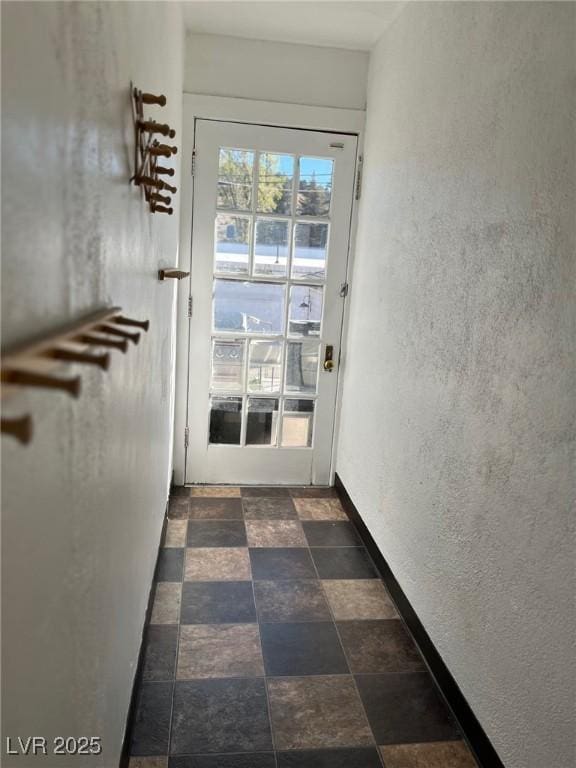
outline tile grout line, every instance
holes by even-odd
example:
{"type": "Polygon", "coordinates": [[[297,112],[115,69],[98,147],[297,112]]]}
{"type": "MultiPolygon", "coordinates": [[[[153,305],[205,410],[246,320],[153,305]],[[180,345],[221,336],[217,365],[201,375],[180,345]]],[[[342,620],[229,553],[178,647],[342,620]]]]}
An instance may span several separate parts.
{"type": "MultiPolygon", "coordinates": [[[[370,725],[350,667],[331,609],[329,602],[325,594],[317,568],[305,532],[302,518],[300,518],[296,504],[294,504],[294,498],[291,493],[289,497],[296,512],[296,518],[286,518],[298,522],[300,526],[305,544],[304,547],[297,547],[307,550],[321,590],[327,605],[336,634],[345,660],[348,667],[349,673],[336,676],[346,678],[351,678],[363,711],[374,742],[380,763],[381,757],[370,725]]],[[[265,661],[261,641],[260,615],[257,607],[254,588],[254,580],[252,577],[252,586],[262,653],[262,657],[264,666],[266,695],[267,699],[270,724],[274,749],[274,756],[276,768],[278,768],[276,743],[274,735],[274,725],[271,710],[268,692],[268,680],[271,678],[266,673],[265,661]]],[[[275,674],[274,678],[293,679],[311,677],[310,675],[302,675],[296,676],[288,675],[284,676],[275,674]]],[[[333,677],[337,675],[312,675],[312,677],[333,677]]],[[[281,625],[286,622],[268,622],[281,625]]],[[[319,622],[293,622],[305,624],[319,622]]],[[[244,504],[242,501],[242,510],[244,515],[244,504]]],[[[283,518],[275,518],[278,520],[283,518]]]]}
{"type": "MultiPolygon", "coordinates": [[[[258,750],[255,752],[215,752],[207,753],[209,752],[194,753],[196,752],[181,753],[174,757],[183,758],[213,757],[232,756],[237,756],[244,757],[251,754],[270,754],[271,750],[258,750]]],[[[336,747],[321,748],[319,749],[337,752],[353,749],[371,749],[371,747],[355,747],[345,746],[343,747],[336,747]]],[[[311,751],[316,751],[319,748],[314,748],[310,751],[310,748],[301,748],[300,747],[287,750],[277,750],[280,752],[299,753],[303,753],[311,751]]],[[[150,756],[153,757],[164,757],[162,756],[150,756]]]]}
{"type": "MultiPolygon", "coordinates": [[[[278,763],[275,734],[268,688],[268,677],[266,673],[266,668],[262,642],[260,619],[256,601],[253,573],[252,572],[252,563],[250,557],[250,549],[248,539],[247,540],[247,545],[251,579],[250,579],[256,619],[256,625],[258,629],[258,633],[264,678],[263,678],[267,709],[272,745],[273,755],[275,768],[278,768],[278,763]]],[[[241,506],[244,523],[245,523],[244,510],[244,501],[241,497],[241,506]]]]}
{"type": "MultiPolygon", "coordinates": [[[[319,584],[327,604],[335,629],[342,650],[350,671],[350,676],[363,713],[371,735],[380,763],[383,765],[383,761],[380,750],[378,746],[374,732],[371,725],[359,691],[355,677],[352,672],[350,663],[347,655],[344,646],[331,605],[324,587],[323,581],[320,576],[317,566],[312,553],[312,548],[308,545],[309,554],[318,577],[319,584]]],[[[306,537],[307,544],[309,542],[306,537]]]]}
{"type": "MultiPolygon", "coordinates": [[[[355,674],[350,672],[341,672],[339,673],[318,673],[293,675],[287,674],[277,674],[269,675],[265,674],[253,675],[246,674],[215,676],[206,676],[198,677],[178,678],[176,682],[190,682],[196,680],[218,680],[229,679],[234,680],[263,679],[267,678],[272,679],[290,679],[310,677],[349,677],[355,674]]],[[[384,675],[392,675],[397,676],[418,674],[426,670],[421,670],[417,672],[408,672],[410,671],[387,673],[355,673],[364,677],[376,677],[384,675]]],[[[143,681],[148,685],[159,685],[173,682],[173,679],[160,679],[143,681]]],[[[259,622],[243,622],[241,625],[255,626],[259,622]]],[[[197,627],[214,625],[190,624],[183,626],[197,627]]],[[[328,624],[332,621],[314,622],[328,624]]],[[[279,625],[293,622],[278,622],[279,625]]],[[[304,624],[309,622],[299,622],[304,624]]]]}
{"type": "MultiPolygon", "coordinates": [[[[447,707],[449,712],[454,718],[460,739],[470,746],[467,739],[461,729],[460,724],[453,714],[451,706],[448,703],[427,660],[421,650],[411,630],[399,609],[396,602],[388,589],[380,570],[367,546],[365,545],[361,534],[356,523],[345,508],[339,493],[337,491],[337,497],[349,523],[351,524],[359,537],[366,554],[376,573],[379,580],[395,610],[396,614],[395,620],[399,621],[402,627],[410,639],[423,665],[424,669],[428,674],[435,690],[447,707]]],[[[378,751],[380,759],[385,768],[386,768],[384,758],[378,746],[378,751]]],[[[370,674],[368,673],[358,673],[361,674],[370,674]]]]}
{"type": "MultiPolygon", "coordinates": [[[[372,738],[373,744],[376,750],[380,762],[383,766],[383,762],[379,748],[359,691],[354,675],[351,670],[350,663],[343,644],[333,612],[315,561],[313,557],[312,550],[305,532],[303,522],[307,522],[298,515],[298,510],[296,507],[297,519],[304,534],[305,548],[309,554],[321,590],[329,610],[331,621],[334,627],[342,653],[349,670],[348,674],[334,675],[327,675],[275,676],[293,679],[296,677],[304,678],[309,677],[332,677],[336,676],[350,678],[356,692],[358,699],[372,738]]],[[[339,520],[321,520],[315,522],[336,522],[339,520]]],[[[361,545],[353,548],[365,550],[365,546],[361,545]]],[[[315,623],[313,622],[298,622],[301,623],[315,623]]],[[[284,622],[273,622],[281,624],[284,622]]],[[[291,497],[293,502],[295,497],[291,497]]],[[[350,744],[350,749],[354,746],[350,744]]]]}
{"type": "Polygon", "coordinates": [[[167,754],[167,766],[170,761],[174,707],[179,657],[181,633],[182,623],[181,625],[184,578],[185,579],[187,543],[188,531],[188,521],[186,522],[185,531],[183,557],[181,578],[180,585],[180,599],[178,612],[177,633],[176,652],[171,700],[167,754]]]}
{"type": "MultiPolygon", "coordinates": [[[[301,677],[349,677],[355,674],[365,677],[380,677],[390,675],[397,677],[404,675],[410,675],[419,674],[426,670],[420,670],[416,672],[314,672],[308,675],[302,674],[297,675],[281,674],[269,675],[265,674],[259,675],[250,675],[246,674],[238,675],[225,675],[198,677],[182,677],[177,679],[176,682],[183,683],[188,683],[194,680],[262,680],[265,678],[272,680],[291,680],[301,677]]],[[[147,685],[163,685],[174,682],[173,678],[169,679],[157,680],[142,680],[147,685]]],[[[210,624],[187,624],[183,626],[193,627],[214,626],[210,624]]],[[[257,622],[248,622],[248,626],[256,626],[257,622]]],[[[327,621],[314,623],[332,624],[333,622],[327,621]]],[[[293,622],[277,622],[280,623],[290,624],[293,622]]],[[[302,621],[301,624],[313,623],[302,621]]],[[[397,742],[401,744],[410,742],[397,742]]],[[[347,656],[345,661],[348,662],[347,656]]],[[[269,622],[262,622],[266,624],[269,622]]]]}
{"type": "MultiPolygon", "coordinates": [[[[362,543],[362,547],[364,548],[369,561],[372,565],[377,575],[377,578],[382,584],[387,596],[392,604],[396,613],[395,620],[400,621],[401,625],[411,640],[425,668],[431,677],[436,690],[444,701],[446,701],[442,692],[430,667],[412,633],[407,623],[401,613],[393,597],[389,591],[383,579],[379,569],[367,547],[362,543]]],[[[346,515],[348,521],[354,529],[362,542],[360,533],[354,521],[345,510],[340,497],[337,497],[346,515]]],[[[458,722],[458,730],[462,738],[464,737],[458,722]]],[[[449,704],[448,709],[451,711],[449,704]]]]}
{"type": "MultiPolygon", "coordinates": [[[[303,523],[307,522],[299,516],[297,507],[294,502],[294,498],[291,493],[289,497],[296,511],[296,518],[285,518],[298,522],[302,531],[305,543],[304,547],[295,547],[304,549],[308,552],[319,586],[327,605],[331,618],[331,622],[316,622],[312,621],[290,622],[289,623],[313,624],[316,623],[331,623],[334,627],[343,656],[348,668],[348,673],[313,675],[276,675],[272,677],[276,678],[293,680],[296,679],[305,679],[309,677],[334,677],[351,678],[354,688],[355,689],[375,746],[379,761],[382,763],[382,759],[377,745],[353,675],[351,671],[350,664],[343,645],[330,604],[325,593],[316,564],[312,555],[311,548],[306,535],[303,523]]],[[[274,728],[270,705],[269,706],[269,716],[273,739],[275,763],[277,768],[277,753],[274,735],[274,728]]],[[[266,669],[264,665],[266,694],[269,705],[269,701],[267,683],[270,678],[266,673],[266,669]]],[[[260,627],[260,616],[256,607],[258,623],[259,633],[261,640],[260,627]]],[[[343,749],[351,749],[355,748],[352,744],[338,748],[343,749]]],[[[266,622],[280,625],[287,622],[266,622]]],[[[318,522],[334,522],[330,520],[315,521],[318,522]]],[[[254,591],[254,579],[252,579],[253,593],[254,591]]],[[[265,664],[264,655],[262,650],[263,663],[265,664]]],[[[255,592],[254,594],[255,608],[256,604],[255,592]]],[[[282,520],[282,518],[275,518],[275,520],[282,520]]],[[[268,547],[274,550],[275,547],[268,547]]],[[[274,579],[267,580],[274,582],[274,579]]],[[[292,580],[281,580],[284,581],[294,581],[292,580]]]]}

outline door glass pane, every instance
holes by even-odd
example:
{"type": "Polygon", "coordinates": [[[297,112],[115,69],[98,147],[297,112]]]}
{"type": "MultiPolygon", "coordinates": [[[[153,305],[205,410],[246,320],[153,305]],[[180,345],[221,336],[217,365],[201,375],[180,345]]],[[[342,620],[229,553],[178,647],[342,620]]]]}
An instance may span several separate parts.
{"type": "Polygon", "coordinates": [[[290,290],[289,333],[293,336],[312,336],[316,337],[320,335],[323,299],[323,288],[316,286],[293,285],[290,290]]]}
{"type": "Polygon", "coordinates": [[[212,397],[210,401],[210,418],[209,441],[212,444],[240,444],[242,411],[242,397],[212,397]]]}
{"type": "Polygon", "coordinates": [[[257,219],[255,229],[254,274],[270,276],[285,276],[287,271],[289,228],[289,221],[272,219],[257,219]]]}
{"type": "Polygon", "coordinates": [[[282,447],[312,447],[313,429],[314,405],[314,400],[306,400],[286,399],[284,405],[284,411],[282,423],[282,447]]]}
{"type": "Polygon", "coordinates": [[[299,178],[297,204],[297,215],[328,216],[330,209],[333,169],[333,160],[307,157],[302,157],[299,161],[299,178]]]}
{"type": "Polygon", "coordinates": [[[254,392],[275,392],[280,390],[281,386],[282,346],[282,341],[255,341],[250,341],[248,379],[248,390],[254,392]]]}
{"type": "Polygon", "coordinates": [[[246,435],[246,445],[275,445],[277,439],[278,417],[278,399],[268,398],[248,398],[248,405],[246,435]]]}
{"type": "Polygon", "coordinates": [[[305,341],[301,342],[292,342],[287,344],[286,371],[286,391],[293,392],[299,392],[311,394],[315,394],[317,385],[317,380],[319,356],[319,343],[311,341],[305,341]]]}
{"type": "Polygon", "coordinates": [[[295,227],[294,244],[294,256],[292,266],[292,278],[303,278],[324,279],[326,272],[326,252],[328,233],[328,223],[298,222],[295,227]]]}
{"type": "Polygon", "coordinates": [[[234,274],[248,274],[250,254],[250,217],[235,216],[219,213],[216,217],[215,230],[215,272],[234,274]]]}
{"type": "Polygon", "coordinates": [[[294,168],[294,156],[269,153],[261,153],[259,157],[258,186],[258,204],[257,208],[259,212],[290,215],[292,206],[292,191],[294,168]]]}
{"type": "Polygon", "coordinates": [[[214,308],[213,323],[215,331],[240,331],[258,334],[281,334],[284,326],[285,298],[285,290],[282,284],[215,279],[214,284],[213,304],[214,308]]]}
{"type": "Polygon", "coordinates": [[[211,385],[213,390],[241,391],[243,388],[243,373],[244,351],[245,342],[242,340],[228,340],[218,339],[213,341],[212,352],[212,381],[211,385]]]}
{"type": "Polygon", "coordinates": [[[238,149],[221,148],[219,152],[219,166],[217,207],[222,209],[235,210],[251,210],[252,206],[253,173],[254,165],[254,152],[238,149]]]}

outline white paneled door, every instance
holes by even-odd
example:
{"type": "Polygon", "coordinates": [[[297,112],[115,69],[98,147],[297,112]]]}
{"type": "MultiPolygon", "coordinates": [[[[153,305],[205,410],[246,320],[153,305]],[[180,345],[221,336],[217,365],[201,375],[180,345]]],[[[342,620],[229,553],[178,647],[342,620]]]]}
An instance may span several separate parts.
{"type": "Polygon", "coordinates": [[[357,144],[357,136],[198,119],[196,127],[193,217],[188,407],[187,483],[282,484],[326,484],[330,477],[338,373],[357,144]]]}

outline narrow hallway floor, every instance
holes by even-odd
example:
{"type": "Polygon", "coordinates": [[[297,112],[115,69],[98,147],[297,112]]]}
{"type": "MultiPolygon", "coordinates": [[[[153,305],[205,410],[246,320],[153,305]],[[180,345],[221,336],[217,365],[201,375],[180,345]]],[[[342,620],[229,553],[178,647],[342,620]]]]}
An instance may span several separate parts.
{"type": "Polygon", "coordinates": [[[197,487],[177,489],[170,501],[167,525],[158,565],[151,621],[146,633],[144,662],[131,741],[130,768],[403,768],[475,768],[475,763],[355,530],[332,488],[197,487]]]}

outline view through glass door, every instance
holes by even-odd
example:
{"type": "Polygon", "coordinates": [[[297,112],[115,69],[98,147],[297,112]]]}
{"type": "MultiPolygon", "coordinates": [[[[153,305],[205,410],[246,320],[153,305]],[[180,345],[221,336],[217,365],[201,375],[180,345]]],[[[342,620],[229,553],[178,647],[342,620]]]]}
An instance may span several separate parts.
{"type": "Polygon", "coordinates": [[[186,483],[324,484],[329,482],[343,310],[357,140],[355,136],[204,120],[196,121],[192,254],[190,343],[186,483]]]}

